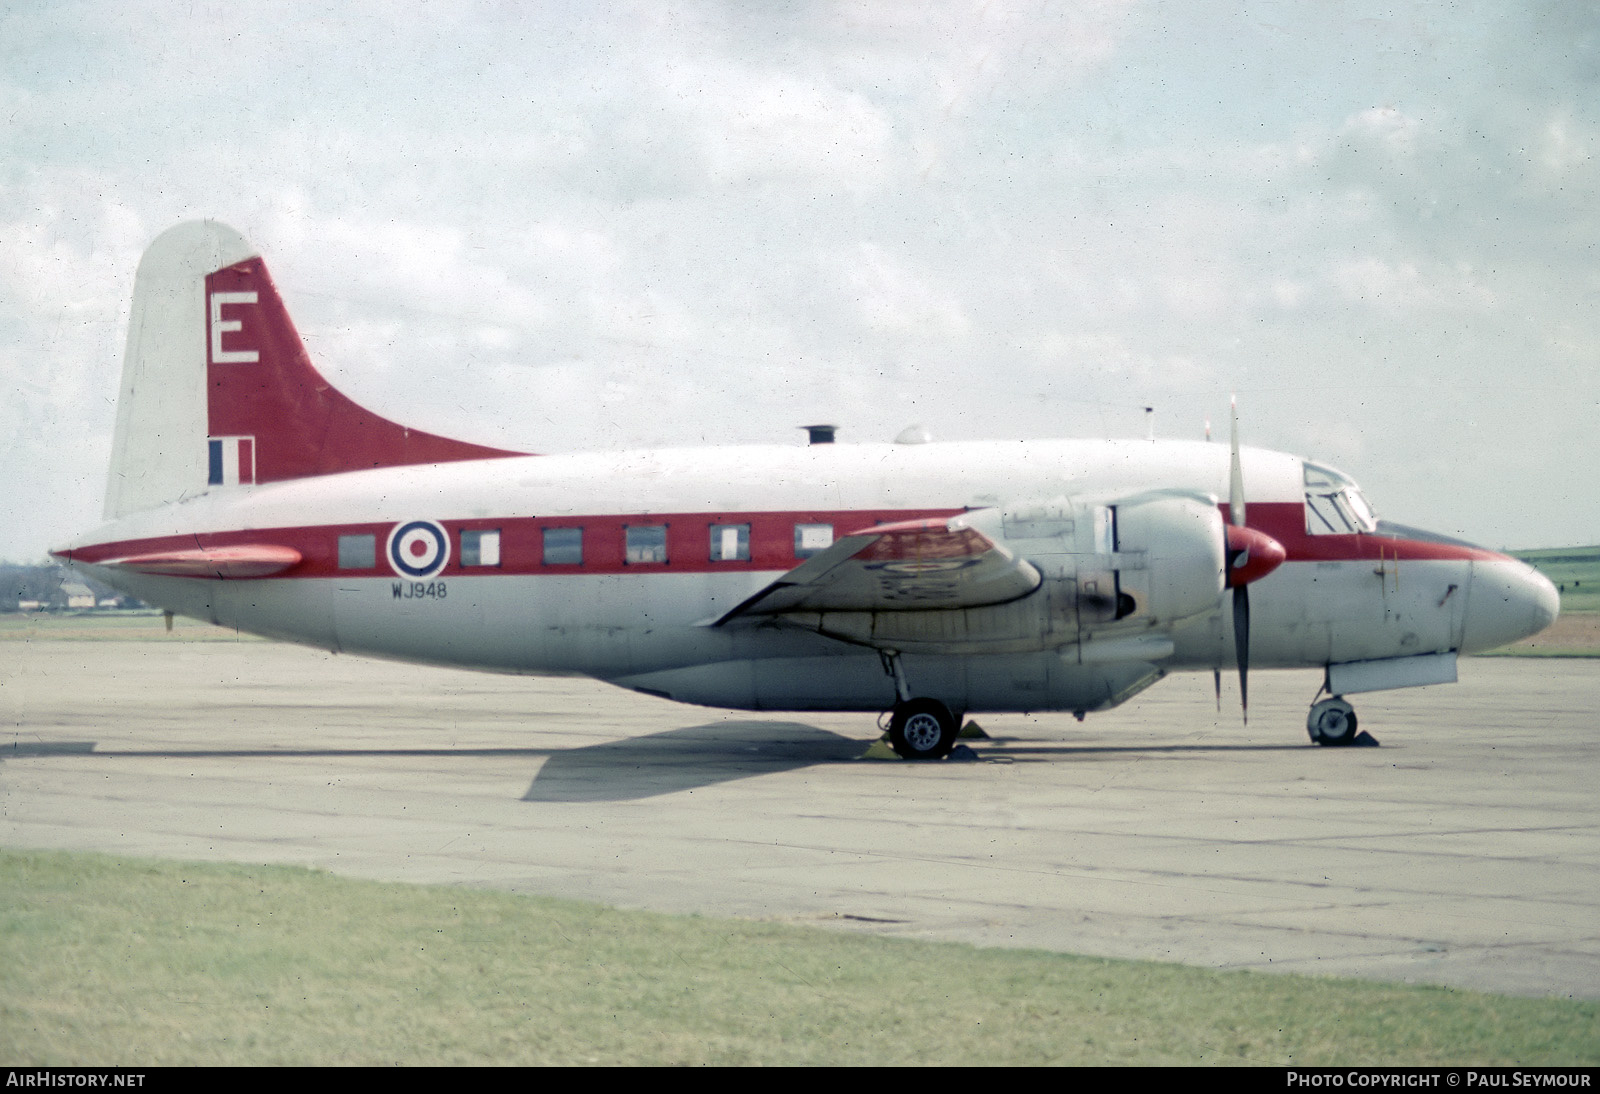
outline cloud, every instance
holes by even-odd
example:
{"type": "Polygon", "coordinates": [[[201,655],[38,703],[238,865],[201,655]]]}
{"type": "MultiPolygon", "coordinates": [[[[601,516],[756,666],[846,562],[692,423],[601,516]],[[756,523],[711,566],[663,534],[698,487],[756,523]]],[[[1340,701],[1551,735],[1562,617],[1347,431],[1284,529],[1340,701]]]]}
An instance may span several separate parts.
{"type": "Polygon", "coordinates": [[[863,242],[838,259],[844,292],[854,307],[858,320],[869,329],[919,341],[958,338],[968,333],[971,325],[958,299],[948,292],[935,287],[926,275],[914,272],[877,244],[863,242]]]}
{"type": "Polygon", "coordinates": [[[848,439],[889,438],[915,416],[946,438],[1144,431],[1144,404],[1178,435],[1193,435],[1240,390],[1256,440],[1348,462],[1388,509],[1423,523],[1459,503],[1438,485],[1450,462],[1471,469],[1485,539],[1535,451],[1580,475],[1600,472],[1579,439],[1595,408],[1599,100],[1592,7],[1580,4],[1462,8],[1418,0],[1367,19],[1300,9],[1274,24],[1215,5],[847,2],[753,5],[695,4],[222,7],[11,6],[0,18],[0,374],[7,382],[0,488],[15,500],[14,542],[38,543],[50,498],[98,491],[132,272],[144,243],[178,219],[218,215],[259,243],[321,364],[374,409],[420,426],[535,449],[785,438],[804,420],[840,420],[848,439]],[[1491,443],[1459,422],[1506,421],[1491,443]],[[1441,472],[1418,485],[1410,471],[1438,458],[1441,472]]]}
{"type": "Polygon", "coordinates": [[[1414,263],[1395,263],[1369,256],[1338,264],[1331,274],[1330,281],[1345,299],[1361,301],[1393,311],[1415,312],[1446,307],[1475,311],[1493,309],[1497,303],[1494,293],[1475,277],[1470,268],[1432,269],[1427,277],[1414,263]]]}
{"type": "Polygon", "coordinates": [[[787,186],[804,185],[808,178],[818,184],[858,191],[874,189],[888,176],[892,130],[886,115],[862,95],[830,86],[826,81],[775,70],[751,70],[720,64],[672,64],[663,75],[662,99],[687,127],[705,174],[713,184],[753,184],[777,179],[787,186]]]}

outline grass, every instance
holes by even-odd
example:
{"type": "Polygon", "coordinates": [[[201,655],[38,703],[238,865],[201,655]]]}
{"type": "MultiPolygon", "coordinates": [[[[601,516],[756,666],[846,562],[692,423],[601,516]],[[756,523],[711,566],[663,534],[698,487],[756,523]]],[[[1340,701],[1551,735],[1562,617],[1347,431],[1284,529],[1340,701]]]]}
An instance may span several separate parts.
{"type": "Polygon", "coordinates": [[[1514,556],[1535,567],[1560,589],[1562,614],[1600,612],[1600,546],[1590,546],[1513,552],[1514,556]]]}
{"type": "Polygon", "coordinates": [[[166,640],[171,641],[261,641],[256,637],[228,628],[179,616],[174,617],[172,632],[167,631],[161,610],[131,610],[46,613],[0,613],[0,641],[29,641],[34,639],[92,641],[166,640]]]}
{"type": "Polygon", "coordinates": [[[1560,596],[1560,616],[1550,628],[1540,634],[1481,656],[1548,657],[1600,657],[1600,545],[1512,552],[1514,556],[1534,566],[1556,585],[1560,596]]]}
{"type": "Polygon", "coordinates": [[[1236,972],[898,940],[753,922],[674,917],[502,893],[356,881],[293,868],[182,864],[84,854],[0,852],[0,1058],[13,1065],[332,1064],[1143,1064],[1383,1065],[1600,1064],[1600,1004],[1511,998],[1440,989],[1236,972]]]}

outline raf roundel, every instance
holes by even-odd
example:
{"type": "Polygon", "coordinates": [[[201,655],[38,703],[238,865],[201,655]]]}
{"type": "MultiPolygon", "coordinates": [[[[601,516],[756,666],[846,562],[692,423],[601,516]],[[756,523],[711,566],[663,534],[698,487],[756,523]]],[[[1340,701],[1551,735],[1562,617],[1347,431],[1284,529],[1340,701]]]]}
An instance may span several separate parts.
{"type": "Polygon", "coordinates": [[[449,560],[449,538],[442,526],[431,520],[412,520],[396,525],[388,537],[387,556],[390,564],[396,573],[403,577],[420,580],[432,577],[443,569],[449,560]]]}

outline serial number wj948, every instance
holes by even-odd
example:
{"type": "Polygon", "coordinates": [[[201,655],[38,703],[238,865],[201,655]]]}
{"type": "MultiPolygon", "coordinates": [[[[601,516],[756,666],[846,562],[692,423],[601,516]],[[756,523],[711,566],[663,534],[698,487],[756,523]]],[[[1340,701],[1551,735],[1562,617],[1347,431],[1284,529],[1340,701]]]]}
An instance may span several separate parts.
{"type": "Polygon", "coordinates": [[[442,581],[436,582],[401,582],[397,581],[392,583],[392,593],[394,599],[418,599],[423,598],[444,599],[447,595],[446,583],[442,581]]]}

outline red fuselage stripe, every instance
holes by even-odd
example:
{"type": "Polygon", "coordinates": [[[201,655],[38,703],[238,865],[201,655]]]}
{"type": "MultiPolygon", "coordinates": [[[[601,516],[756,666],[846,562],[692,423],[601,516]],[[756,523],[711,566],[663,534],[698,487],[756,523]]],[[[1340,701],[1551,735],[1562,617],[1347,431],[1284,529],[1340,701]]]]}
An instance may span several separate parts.
{"type": "MultiPolygon", "coordinates": [[[[450,561],[435,577],[500,574],[613,574],[631,572],[673,572],[784,571],[797,565],[795,525],[830,525],[835,539],[882,523],[923,518],[945,518],[963,511],[958,509],[599,515],[439,521],[451,538],[450,561]],[[627,562],[628,528],[664,528],[666,562],[627,562]],[[462,566],[461,532],[499,532],[499,564],[495,566],[462,566]],[[582,563],[545,563],[545,529],[582,529],[582,563]],[[748,559],[712,560],[711,526],[747,526],[748,559]]],[[[137,554],[269,542],[298,550],[305,560],[283,577],[396,576],[385,556],[386,541],[396,523],[306,526],[166,537],[99,544],[71,551],[71,558],[90,564],[137,554]],[[339,568],[339,538],[347,536],[373,536],[375,566],[362,569],[339,568]]]]}
{"type": "Polygon", "coordinates": [[[1384,560],[1397,561],[1491,560],[1505,557],[1495,552],[1463,544],[1410,539],[1378,534],[1311,534],[1306,531],[1306,507],[1300,502],[1262,502],[1247,505],[1245,524],[1276,539],[1285,549],[1287,562],[1384,560]]]}
{"type": "MultiPolygon", "coordinates": [[[[794,528],[800,524],[830,525],[835,539],[882,524],[949,517],[965,510],[956,509],[679,513],[456,520],[439,521],[452,540],[449,562],[435,577],[504,574],[706,573],[736,571],[785,571],[798,564],[794,528]],[[627,528],[664,527],[666,562],[627,562],[627,528]],[[582,528],[582,563],[545,563],[545,530],[582,528]],[[461,532],[500,532],[498,566],[462,565],[461,532]],[[748,560],[713,560],[712,526],[747,526],[748,560]]],[[[98,544],[70,551],[72,559],[91,564],[140,554],[269,543],[298,550],[304,560],[282,577],[305,578],[395,576],[384,551],[395,522],[285,527],[163,537],[98,544]],[[373,536],[373,566],[359,569],[339,568],[339,538],[345,536],[373,536]]],[[[1303,505],[1295,503],[1253,503],[1247,513],[1248,525],[1273,537],[1285,547],[1288,562],[1383,560],[1407,561],[1497,559],[1503,556],[1480,548],[1370,534],[1308,535],[1303,505]]]]}

